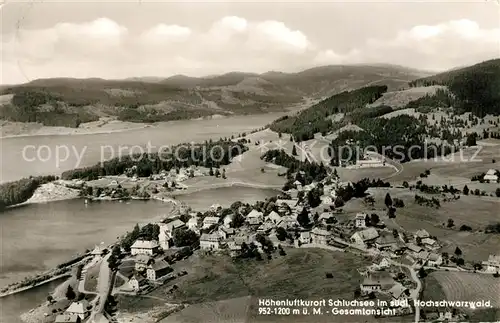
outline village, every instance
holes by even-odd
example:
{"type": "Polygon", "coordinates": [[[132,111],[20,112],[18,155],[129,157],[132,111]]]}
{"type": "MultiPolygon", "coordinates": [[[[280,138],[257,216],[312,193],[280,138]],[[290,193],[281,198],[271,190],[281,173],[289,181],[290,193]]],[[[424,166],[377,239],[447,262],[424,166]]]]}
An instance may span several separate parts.
{"type": "MultiPolygon", "coordinates": [[[[335,200],[339,190],[353,183],[342,182],[336,174],[330,173],[324,180],[305,185],[299,180],[294,181],[292,188],[269,200],[251,205],[235,202],[228,209],[214,203],[205,213],[192,211],[187,205],[179,204],[177,210],[178,216],[148,226],[148,230],[136,231],[134,235],[128,234],[127,242],[109,246],[96,246],[79,275],[79,291],[86,294],[89,281],[98,279],[91,293],[99,296],[89,303],[85,298],[73,303],[64,311],[58,312],[54,322],[106,322],[113,319],[104,314],[103,305],[110,295],[146,295],[166,283],[188,274],[189,270],[177,269],[174,263],[196,254],[226,254],[234,259],[251,258],[261,260],[276,251],[282,256],[291,248],[318,248],[369,257],[371,265],[357,269],[362,278],[358,287],[353,292],[356,298],[385,300],[396,316],[414,315],[416,322],[420,317],[420,309],[412,304],[422,296],[422,280],[429,271],[461,271],[474,273],[478,275],[489,274],[497,275],[500,268],[500,255],[490,255],[481,265],[466,269],[458,247],[454,255],[439,252],[443,243],[423,229],[417,229],[413,232],[392,229],[383,222],[388,216],[379,212],[358,212],[354,214],[346,214],[341,207],[335,207],[335,200]],[[319,207],[311,207],[307,197],[312,190],[321,192],[319,207]]],[[[464,319],[464,315],[455,309],[441,308],[427,316],[439,321],[464,319]]],[[[180,182],[179,177],[193,175],[194,170],[177,172],[162,172],[159,176],[163,179],[171,176],[180,182]]],[[[327,278],[335,279],[334,273],[324,272],[327,278]]],[[[372,200],[370,187],[365,201],[372,200]]],[[[175,283],[168,291],[172,292],[179,287],[175,283]]]]}

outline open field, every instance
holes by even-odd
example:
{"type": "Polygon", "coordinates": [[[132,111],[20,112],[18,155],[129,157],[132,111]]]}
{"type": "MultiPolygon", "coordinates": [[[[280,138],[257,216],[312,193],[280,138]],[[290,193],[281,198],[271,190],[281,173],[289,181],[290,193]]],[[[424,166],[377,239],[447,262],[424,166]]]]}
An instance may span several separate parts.
{"type": "Polygon", "coordinates": [[[100,268],[101,262],[98,262],[98,263],[88,269],[85,278],[84,287],[86,292],[97,292],[98,279],[100,268]]]}
{"type": "MultiPolygon", "coordinates": [[[[366,260],[354,255],[318,249],[289,249],[286,256],[273,255],[274,259],[261,261],[253,260],[235,261],[227,256],[195,255],[172,266],[177,271],[186,270],[188,274],[152,292],[149,296],[162,299],[171,297],[174,302],[198,303],[209,302],[252,295],[258,297],[273,297],[277,299],[289,298],[291,294],[300,299],[339,298],[352,299],[354,290],[359,283],[360,277],[355,269],[368,264],[366,260]],[[180,288],[171,295],[165,293],[174,284],[180,288]],[[335,275],[333,279],[325,278],[325,272],[331,272],[335,275]]],[[[129,303],[126,309],[130,312],[145,307],[139,299],[133,303],[129,303]]]]}
{"type": "MultiPolygon", "coordinates": [[[[438,271],[430,274],[429,276],[436,280],[439,284],[447,300],[464,301],[473,301],[490,300],[493,308],[500,308],[500,279],[493,277],[493,275],[478,274],[462,272],[448,272],[438,271]]],[[[430,299],[438,300],[442,300],[442,298],[431,298],[434,297],[442,297],[439,292],[433,295],[429,295],[430,299]]]]}

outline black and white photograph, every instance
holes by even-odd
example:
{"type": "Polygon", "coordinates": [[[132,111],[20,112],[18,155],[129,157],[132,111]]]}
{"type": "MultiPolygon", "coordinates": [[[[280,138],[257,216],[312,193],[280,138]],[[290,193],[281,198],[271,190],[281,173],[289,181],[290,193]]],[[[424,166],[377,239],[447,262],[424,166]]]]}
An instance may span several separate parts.
{"type": "Polygon", "coordinates": [[[500,322],[500,4],[498,0],[291,1],[49,0],[1,0],[0,9],[0,323],[345,323],[500,322]]]}

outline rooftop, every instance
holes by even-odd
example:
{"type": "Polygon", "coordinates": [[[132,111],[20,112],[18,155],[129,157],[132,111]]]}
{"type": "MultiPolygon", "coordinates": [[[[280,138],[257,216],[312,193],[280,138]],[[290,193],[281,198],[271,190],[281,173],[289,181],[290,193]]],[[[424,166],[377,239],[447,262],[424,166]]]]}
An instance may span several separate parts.
{"type": "Polygon", "coordinates": [[[376,239],[379,235],[376,229],[372,228],[369,228],[364,230],[356,232],[355,234],[358,234],[363,241],[366,241],[376,239]]]}
{"type": "Polygon", "coordinates": [[[82,301],[74,302],[70,305],[66,311],[67,313],[84,314],[88,312],[87,308],[89,304],[88,301],[84,300],[80,300],[82,301]]]}
{"type": "Polygon", "coordinates": [[[311,234],[315,235],[326,236],[330,236],[331,234],[330,232],[324,229],[322,229],[317,227],[315,228],[311,231],[311,234]]]}
{"type": "Polygon", "coordinates": [[[254,209],[249,213],[248,212],[247,217],[250,218],[255,218],[263,216],[263,213],[258,211],[254,209]]]}
{"type": "Polygon", "coordinates": [[[150,241],[144,240],[136,240],[132,246],[130,247],[133,249],[153,249],[159,247],[158,242],[154,240],[150,241]]]}

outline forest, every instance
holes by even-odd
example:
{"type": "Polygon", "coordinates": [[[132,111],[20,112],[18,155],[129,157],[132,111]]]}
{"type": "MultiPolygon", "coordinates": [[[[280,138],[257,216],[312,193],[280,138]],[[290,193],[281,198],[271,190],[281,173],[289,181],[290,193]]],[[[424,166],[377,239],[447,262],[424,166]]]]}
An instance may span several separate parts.
{"type": "Polygon", "coordinates": [[[0,184],[0,211],[1,211],[10,206],[16,205],[25,202],[32,197],[34,192],[40,185],[56,180],[56,176],[41,176],[39,177],[34,177],[26,178],[16,181],[0,184]]]}
{"type": "Polygon", "coordinates": [[[127,169],[136,166],[137,177],[146,177],[164,170],[169,170],[175,168],[194,166],[203,166],[208,168],[213,167],[217,168],[223,165],[228,165],[231,161],[231,159],[247,151],[248,147],[241,143],[237,143],[224,139],[218,141],[206,141],[201,144],[182,144],[171,147],[168,151],[164,151],[157,153],[138,155],[127,155],[97,164],[93,166],[66,171],[62,174],[62,178],[67,180],[78,179],[94,180],[101,176],[120,175],[125,173],[127,169]]]}
{"type": "Polygon", "coordinates": [[[387,86],[371,86],[351,91],[345,91],[339,94],[334,95],[301,112],[296,116],[280,118],[270,125],[270,129],[276,132],[291,134],[296,141],[304,141],[313,139],[315,133],[320,133],[325,134],[330,131],[335,130],[335,123],[328,117],[337,113],[348,113],[363,108],[368,104],[372,103],[382,96],[387,90],[387,86]]]}

